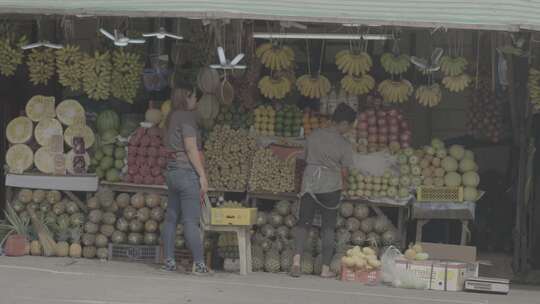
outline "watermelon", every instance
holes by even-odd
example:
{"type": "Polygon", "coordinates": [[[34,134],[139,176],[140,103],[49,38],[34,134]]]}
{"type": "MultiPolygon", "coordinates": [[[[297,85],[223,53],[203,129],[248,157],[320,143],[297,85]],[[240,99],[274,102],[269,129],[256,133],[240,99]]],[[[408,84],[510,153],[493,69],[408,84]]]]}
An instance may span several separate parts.
{"type": "Polygon", "coordinates": [[[118,130],[120,126],[120,118],[116,112],[112,110],[105,110],[101,112],[100,112],[97,117],[97,128],[99,133],[102,134],[106,131],[109,130],[118,130]]]}

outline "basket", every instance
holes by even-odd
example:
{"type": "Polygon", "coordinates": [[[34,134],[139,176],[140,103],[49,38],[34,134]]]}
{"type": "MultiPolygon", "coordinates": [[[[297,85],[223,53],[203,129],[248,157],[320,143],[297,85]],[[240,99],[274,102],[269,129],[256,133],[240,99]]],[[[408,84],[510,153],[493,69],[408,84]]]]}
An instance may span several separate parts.
{"type": "Polygon", "coordinates": [[[440,202],[463,202],[463,187],[435,187],[421,186],[417,188],[417,201],[440,202]]]}
{"type": "Polygon", "coordinates": [[[379,270],[369,271],[360,270],[356,270],[342,266],[341,277],[341,281],[354,282],[358,282],[358,283],[371,285],[378,284],[381,280],[381,273],[379,270]]]}
{"type": "Polygon", "coordinates": [[[124,261],[136,262],[149,263],[153,263],[157,264],[160,263],[161,251],[159,246],[137,245],[120,244],[116,244],[110,243],[108,249],[109,250],[108,257],[109,260],[124,261]]]}

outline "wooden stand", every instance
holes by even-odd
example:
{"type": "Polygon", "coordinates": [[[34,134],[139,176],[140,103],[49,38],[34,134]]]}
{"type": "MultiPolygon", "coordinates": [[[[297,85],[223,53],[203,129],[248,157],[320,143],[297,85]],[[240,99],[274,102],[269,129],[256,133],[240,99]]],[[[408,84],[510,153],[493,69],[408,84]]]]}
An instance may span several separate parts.
{"type": "Polygon", "coordinates": [[[252,272],[251,240],[250,237],[250,226],[221,226],[209,225],[203,224],[203,231],[228,232],[233,232],[237,234],[238,246],[239,250],[240,270],[240,275],[246,275],[252,272]]]}

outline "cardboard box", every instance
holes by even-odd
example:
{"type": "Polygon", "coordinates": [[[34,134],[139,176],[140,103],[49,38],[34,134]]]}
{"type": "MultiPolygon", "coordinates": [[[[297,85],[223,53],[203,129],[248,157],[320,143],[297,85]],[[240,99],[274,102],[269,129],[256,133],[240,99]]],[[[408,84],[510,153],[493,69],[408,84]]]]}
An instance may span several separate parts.
{"type": "Polygon", "coordinates": [[[357,270],[348,268],[342,265],[341,277],[341,281],[356,282],[363,284],[370,284],[368,285],[378,284],[381,280],[381,274],[380,270],[372,271],[357,270]]]}
{"type": "Polygon", "coordinates": [[[431,260],[456,261],[471,263],[476,263],[476,247],[471,246],[451,245],[447,244],[429,243],[421,243],[424,252],[428,253],[431,260]]]}
{"type": "Polygon", "coordinates": [[[396,267],[399,269],[408,271],[414,274],[416,278],[425,283],[426,288],[431,290],[450,291],[459,291],[463,290],[464,284],[467,279],[476,276],[478,272],[478,263],[454,262],[433,260],[423,261],[396,260],[396,267]]]}
{"type": "Polygon", "coordinates": [[[222,226],[226,225],[245,226],[253,225],[256,223],[257,213],[257,208],[211,208],[211,225],[218,225],[222,226]]]}

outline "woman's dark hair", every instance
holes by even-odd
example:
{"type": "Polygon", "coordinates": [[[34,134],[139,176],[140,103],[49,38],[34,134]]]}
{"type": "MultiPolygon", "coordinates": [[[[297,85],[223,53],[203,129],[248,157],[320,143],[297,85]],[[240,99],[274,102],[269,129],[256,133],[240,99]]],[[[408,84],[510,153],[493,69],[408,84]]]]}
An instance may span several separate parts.
{"type": "Polygon", "coordinates": [[[332,116],[332,121],[337,122],[335,123],[345,122],[353,124],[356,119],[356,114],[357,114],[351,107],[344,103],[340,103],[336,108],[332,116]]]}

